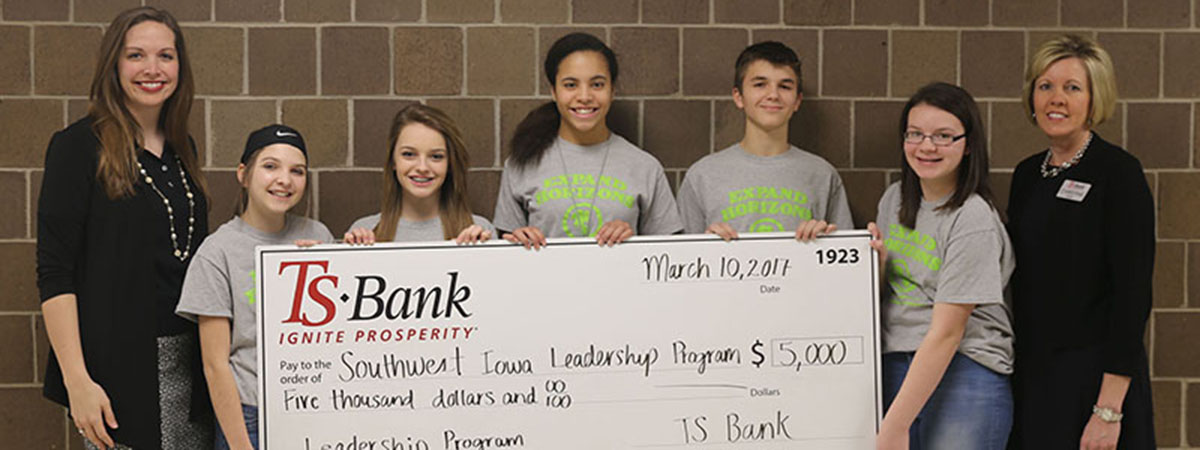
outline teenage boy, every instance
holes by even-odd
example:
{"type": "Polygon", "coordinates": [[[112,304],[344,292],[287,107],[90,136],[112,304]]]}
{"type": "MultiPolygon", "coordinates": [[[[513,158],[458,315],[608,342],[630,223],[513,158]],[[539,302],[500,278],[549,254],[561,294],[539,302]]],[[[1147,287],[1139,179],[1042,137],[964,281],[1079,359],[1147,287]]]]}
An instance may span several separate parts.
{"type": "Polygon", "coordinates": [[[801,224],[810,220],[823,220],[842,229],[853,229],[853,224],[841,179],[833,166],[820,157],[791,145],[788,140],[788,122],[801,105],[801,64],[794,51],[782,43],[770,41],[749,46],[737,58],[732,94],[734,102],[745,113],[745,132],[740,142],[697,161],[688,171],[678,194],[678,205],[687,233],[714,233],[727,240],[736,239],[739,232],[796,231],[799,238],[801,224]]]}

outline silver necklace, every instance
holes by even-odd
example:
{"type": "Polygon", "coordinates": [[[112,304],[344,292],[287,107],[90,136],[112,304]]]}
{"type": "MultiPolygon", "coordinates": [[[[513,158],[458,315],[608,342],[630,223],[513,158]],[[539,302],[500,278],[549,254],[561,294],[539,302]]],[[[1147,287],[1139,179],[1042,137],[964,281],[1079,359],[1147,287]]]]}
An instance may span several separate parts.
{"type": "MultiPolygon", "coordinates": [[[[612,138],[611,133],[609,139],[605,140],[604,153],[599,171],[595,177],[596,190],[593,194],[593,198],[597,194],[601,185],[601,178],[605,170],[609,153],[612,138]]],[[[564,151],[559,145],[559,138],[555,138],[554,146],[558,151],[564,176],[569,178],[570,174],[565,161],[564,151]]],[[[570,196],[572,203],[572,209],[578,209],[577,197],[569,179],[567,181],[567,190],[570,196]]],[[[590,235],[591,225],[593,215],[589,213],[586,221],[582,224],[585,232],[590,235]]],[[[567,218],[564,217],[564,224],[567,218]]]]}
{"type": "Polygon", "coordinates": [[[190,249],[192,243],[195,218],[194,203],[194,195],[191,190],[181,161],[177,155],[174,156],[179,170],[183,186],[184,186],[189,207],[186,246],[181,250],[178,245],[177,240],[177,235],[174,220],[173,209],[168,199],[162,191],[154,184],[153,179],[148,173],[139,161],[136,161],[140,173],[144,180],[161,199],[167,211],[169,221],[170,233],[170,238],[173,249],[173,255],[181,261],[186,260],[189,255],[190,249]]]}
{"type": "Polygon", "coordinates": [[[1094,134],[1089,131],[1088,136],[1080,149],[1076,152],[1072,158],[1060,166],[1053,166],[1049,164],[1052,156],[1052,151],[1047,148],[1047,153],[1040,167],[1041,174],[1043,178],[1051,178],[1055,177],[1064,171],[1077,164],[1084,154],[1090,143],[1094,134]]]}

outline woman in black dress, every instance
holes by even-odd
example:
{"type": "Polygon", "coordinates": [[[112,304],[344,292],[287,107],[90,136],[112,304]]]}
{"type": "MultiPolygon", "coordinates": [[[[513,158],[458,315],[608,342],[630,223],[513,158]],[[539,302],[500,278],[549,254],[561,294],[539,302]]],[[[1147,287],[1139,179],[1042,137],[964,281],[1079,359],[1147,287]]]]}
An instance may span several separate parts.
{"type": "Polygon", "coordinates": [[[189,410],[199,415],[211,411],[199,371],[196,326],[174,314],[187,264],[207,233],[207,206],[204,182],[196,151],[186,129],[194,88],[184,40],[176,21],[165,11],[144,6],[123,12],[110,24],[103,39],[91,85],[89,115],[54,135],[47,151],[38,212],[38,284],[51,349],[44,389],[46,397],[69,408],[75,426],[89,448],[188,449],[211,448],[211,428],[188,420],[189,410]]]}
{"type": "Polygon", "coordinates": [[[1150,308],[1155,242],[1153,200],[1138,159],[1092,131],[1113,113],[1116,94],[1111,58],[1091,39],[1069,35],[1044,42],[1032,57],[1024,89],[1024,102],[1032,121],[1048,138],[1049,148],[1020,162],[1013,175],[1009,206],[1009,229],[1018,263],[1012,279],[1016,352],[1014,387],[1016,407],[1012,444],[1019,448],[1148,449],[1155,448],[1147,356],[1142,339],[1150,308]]]}

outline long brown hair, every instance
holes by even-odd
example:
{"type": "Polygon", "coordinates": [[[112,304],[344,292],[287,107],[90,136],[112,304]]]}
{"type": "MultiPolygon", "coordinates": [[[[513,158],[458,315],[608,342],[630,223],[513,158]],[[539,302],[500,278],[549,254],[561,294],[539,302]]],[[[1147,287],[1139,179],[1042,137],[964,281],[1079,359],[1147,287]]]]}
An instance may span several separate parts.
{"type": "Polygon", "coordinates": [[[133,195],[136,181],[136,151],[142,130],[126,106],[126,96],[120,81],[118,65],[123,53],[126,33],[135,25],[149,21],[161,23],[173,32],[175,39],[174,43],[179,67],[175,91],[165,102],[158,118],[158,125],[163,131],[167,143],[172,147],[201,194],[207,194],[206,184],[188,135],[188,119],[194,95],[194,82],[183,35],[175,19],[167,11],[152,7],[138,7],[121,12],[108,27],[102,40],[90,88],[90,102],[88,114],[93,118],[92,128],[100,143],[99,162],[96,176],[109,198],[114,199],[133,195]]]}
{"type": "MultiPolygon", "coordinates": [[[[900,134],[907,132],[909,112],[916,106],[924,104],[943,110],[955,116],[964,127],[966,144],[963,156],[958,166],[955,190],[943,205],[938,206],[935,210],[948,209],[953,210],[962,206],[973,194],[977,194],[995,210],[994,196],[990,188],[988,177],[989,169],[986,136],[978,106],[971,95],[960,87],[942,82],[934,82],[923,87],[911,97],[903,109],[900,120],[900,134]]],[[[901,151],[901,207],[899,213],[900,224],[911,229],[916,227],[916,219],[923,195],[919,178],[901,151]]]]}
{"type": "Polygon", "coordinates": [[[395,170],[395,151],[399,136],[404,128],[411,124],[419,123],[439,132],[446,142],[449,171],[438,193],[439,215],[445,240],[458,235],[460,231],[474,223],[469,205],[467,174],[469,163],[467,150],[460,131],[451,118],[443,112],[430,106],[415,103],[404,107],[394,116],[389,134],[388,154],[383,171],[383,194],[380,220],[373,232],[379,241],[392,241],[395,237],[397,224],[402,213],[402,189],[395,170]]]}

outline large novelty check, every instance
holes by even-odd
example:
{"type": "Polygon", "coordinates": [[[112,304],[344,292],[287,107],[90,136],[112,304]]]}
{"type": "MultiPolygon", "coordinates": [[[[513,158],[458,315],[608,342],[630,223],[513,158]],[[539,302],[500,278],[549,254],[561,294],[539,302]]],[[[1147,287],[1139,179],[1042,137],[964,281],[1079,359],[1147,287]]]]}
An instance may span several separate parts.
{"type": "Polygon", "coordinates": [[[747,235],[729,244],[709,236],[640,237],[610,248],[580,239],[560,240],[537,252],[500,242],[468,247],[440,244],[259,248],[259,312],[260,438],[263,449],[630,449],[647,448],[872,449],[880,411],[878,356],[877,264],[865,232],[843,232],[803,244],[784,234],[747,235]]]}

